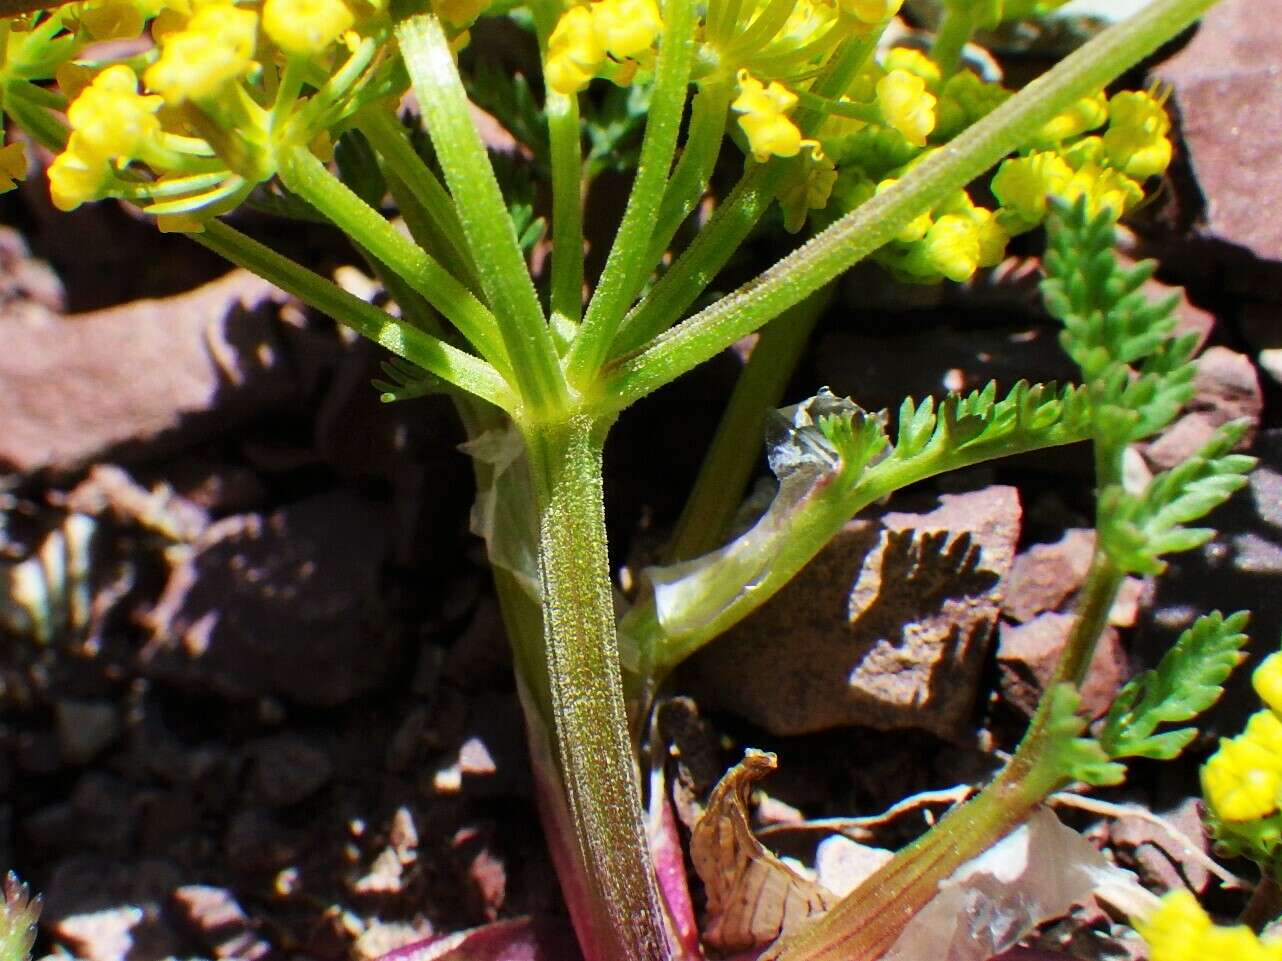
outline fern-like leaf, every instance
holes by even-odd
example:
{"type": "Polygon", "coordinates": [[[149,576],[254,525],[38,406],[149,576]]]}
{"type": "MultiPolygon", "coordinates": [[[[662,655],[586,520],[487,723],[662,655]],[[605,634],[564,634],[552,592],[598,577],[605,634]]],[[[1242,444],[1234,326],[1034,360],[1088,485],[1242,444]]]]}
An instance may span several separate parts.
{"type": "Polygon", "coordinates": [[[1056,776],[1097,786],[1119,785],[1125,778],[1125,766],[1112,760],[1097,739],[1084,736],[1088,721],[1080,714],[1081,698],[1077,689],[1071,684],[1061,683],[1050,689],[1045,696],[1049,698],[1047,708],[1049,715],[1046,727],[1048,743],[1041,763],[1052,766],[1056,776]]]}
{"type": "Polygon", "coordinates": [[[995,381],[966,395],[950,395],[937,404],[929,397],[919,406],[909,397],[900,408],[898,433],[893,454],[896,459],[904,460],[929,455],[956,458],[960,463],[997,457],[1035,446],[1043,446],[1080,440],[1087,436],[1090,422],[1090,405],[1084,390],[1070,386],[1062,389],[1053,384],[1032,385],[1020,380],[1005,397],[998,399],[995,381]]]}
{"type": "Polygon", "coordinates": [[[1226,618],[1217,611],[1201,617],[1185,631],[1156,667],[1133,678],[1122,690],[1109,711],[1099,739],[1103,748],[1111,758],[1138,757],[1166,760],[1176,757],[1197,735],[1196,728],[1188,727],[1156,734],[1158,726],[1190,721],[1213,705],[1223,693],[1223,683],[1245,657],[1242,650],[1248,639],[1243,632],[1248,620],[1248,613],[1242,610],[1226,618]]]}
{"type": "Polygon", "coordinates": [[[1166,569],[1163,555],[1191,550],[1207,542],[1214,534],[1213,529],[1185,526],[1204,517],[1247,483],[1245,475],[1255,466],[1256,458],[1230,452],[1241,439],[1247,426],[1245,420],[1223,425],[1212,439],[1197,455],[1154,477],[1142,493],[1130,493],[1116,485],[1101,494],[1099,529],[1100,543],[1119,567],[1130,573],[1157,574],[1166,569]]]}
{"type": "Polygon", "coordinates": [[[1174,336],[1176,296],[1151,301],[1141,289],[1156,267],[1151,261],[1125,268],[1114,255],[1115,229],[1109,212],[1090,217],[1082,200],[1071,206],[1059,203],[1051,224],[1044,264],[1047,276],[1042,285],[1043,300],[1049,312],[1064,323],[1059,342],[1081,370],[1096,409],[1095,435],[1107,445],[1119,446],[1149,437],[1170,423],[1193,394],[1195,336],[1174,336]]]}

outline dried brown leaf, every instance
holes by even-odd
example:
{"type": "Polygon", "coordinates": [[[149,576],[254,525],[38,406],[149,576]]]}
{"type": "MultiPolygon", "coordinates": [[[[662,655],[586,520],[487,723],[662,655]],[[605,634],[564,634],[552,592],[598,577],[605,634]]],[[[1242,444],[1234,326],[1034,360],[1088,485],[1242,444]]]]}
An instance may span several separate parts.
{"type": "Polygon", "coordinates": [[[770,944],[791,927],[827,911],[839,899],[824,887],[799,875],[763,845],[750,830],[748,807],[753,784],[775,769],[777,762],[774,754],[749,749],[742,761],[726,774],[713,791],[706,810],[691,834],[691,859],[707,891],[707,920],[703,939],[710,947],[727,953],[770,944]]]}

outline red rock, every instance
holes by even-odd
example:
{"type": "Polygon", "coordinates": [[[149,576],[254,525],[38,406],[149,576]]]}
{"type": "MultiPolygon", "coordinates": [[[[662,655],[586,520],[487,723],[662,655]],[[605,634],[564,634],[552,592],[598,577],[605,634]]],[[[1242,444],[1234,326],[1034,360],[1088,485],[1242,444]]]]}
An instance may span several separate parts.
{"type": "Polygon", "coordinates": [[[6,344],[0,362],[0,470],[19,473],[71,471],[110,452],[126,458],[172,450],[223,429],[251,413],[276,405],[293,393],[292,376],[284,365],[272,317],[284,295],[270,284],[244,271],[238,270],[187,294],[160,300],[144,300],[109,309],[64,317],[48,311],[24,315],[0,314],[0,335],[6,344]]]}
{"type": "Polygon", "coordinates": [[[1056,543],[1035,545],[1017,557],[1006,580],[1002,609],[1003,615],[1019,623],[1026,623],[1045,611],[1061,610],[1066,600],[1079,589],[1089,568],[1094,549],[1094,531],[1078,527],[1067,531],[1056,543]]]}
{"type": "Polygon", "coordinates": [[[1282,60],[1282,18],[1261,14],[1262,8],[1256,0],[1224,0],[1208,12],[1190,44],[1158,69],[1157,78],[1174,88],[1170,103],[1175,108],[1188,161],[1206,206],[1199,232],[1208,239],[1247,250],[1262,260],[1282,261],[1282,170],[1276,161],[1282,150],[1282,75],[1276,68],[1282,60]]]}
{"type": "Polygon", "coordinates": [[[173,896],[174,906],[198,939],[217,958],[232,961],[258,961],[272,951],[270,945],[255,933],[249,919],[231,892],[223,888],[201,885],[186,885],[175,889],[173,896]]]}
{"type": "MultiPolygon", "coordinates": [[[[1048,612],[1023,625],[1001,624],[997,657],[1001,674],[1000,687],[1006,701],[1031,716],[1053,673],[1075,619],[1072,614],[1048,612]]],[[[1129,661],[1115,629],[1108,626],[1100,638],[1084,685],[1081,690],[1083,709],[1090,718],[1100,717],[1108,710],[1121,687],[1131,675],[1129,661]]]]}

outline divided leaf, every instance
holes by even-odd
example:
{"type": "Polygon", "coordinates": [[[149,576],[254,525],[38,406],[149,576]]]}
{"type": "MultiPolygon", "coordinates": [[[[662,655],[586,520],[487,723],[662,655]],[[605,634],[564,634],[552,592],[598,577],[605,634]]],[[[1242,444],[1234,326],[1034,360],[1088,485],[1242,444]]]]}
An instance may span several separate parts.
{"type": "Polygon", "coordinates": [[[1060,344],[1080,368],[1096,409],[1095,432],[1099,441],[1116,446],[1146,438],[1170,423],[1192,395],[1195,370],[1192,359],[1197,339],[1191,335],[1174,336],[1176,296],[1150,301],[1141,289],[1156,269],[1152,262],[1123,267],[1113,250],[1116,240],[1113,218],[1106,211],[1093,218],[1088,216],[1084,200],[1070,206],[1059,202],[1051,219],[1044,265],[1047,276],[1041,287],[1046,309],[1064,323],[1060,344]]]}
{"type": "Polygon", "coordinates": [[[1204,517],[1247,483],[1245,475],[1255,466],[1256,458],[1230,452],[1239,441],[1248,425],[1244,420],[1222,425],[1210,442],[1196,455],[1153,478],[1142,493],[1131,493],[1115,485],[1101,494],[1098,528],[1101,546],[1108,552],[1114,563],[1129,573],[1156,574],[1166,570],[1162,555],[1190,550],[1207,542],[1214,534],[1214,529],[1184,526],[1204,517]]]}
{"type": "Polygon", "coordinates": [[[1019,380],[1005,397],[998,400],[996,382],[989,382],[983,389],[964,395],[950,395],[936,405],[933,398],[926,398],[919,406],[909,397],[901,405],[893,457],[902,460],[923,456],[956,457],[960,463],[996,457],[1037,446],[1047,446],[1085,438],[1090,420],[1089,403],[1084,389],[1071,386],[1059,388],[1055,384],[1035,385],[1019,380]]]}
{"type": "Polygon", "coordinates": [[[1183,633],[1156,668],[1136,676],[1121,691],[1108,713],[1099,741],[1110,758],[1141,757],[1163,760],[1175,758],[1196,736],[1197,728],[1187,727],[1158,734],[1154,733],[1159,726],[1190,721],[1213,705],[1223,693],[1223,684],[1233,670],[1245,658],[1242,649],[1249,638],[1242,632],[1250,615],[1243,610],[1226,618],[1218,610],[1202,617],[1183,633]]]}
{"type": "Polygon", "coordinates": [[[1126,769],[1124,765],[1111,760],[1109,755],[1096,739],[1082,736],[1087,726],[1087,719],[1079,714],[1081,699],[1079,691],[1072,684],[1060,683],[1047,692],[1049,717],[1046,729],[1050,742],[1043,757],[1064,778],[1097,786],[1110,786],[1122,783],[1125,779],[1126,769]]]}

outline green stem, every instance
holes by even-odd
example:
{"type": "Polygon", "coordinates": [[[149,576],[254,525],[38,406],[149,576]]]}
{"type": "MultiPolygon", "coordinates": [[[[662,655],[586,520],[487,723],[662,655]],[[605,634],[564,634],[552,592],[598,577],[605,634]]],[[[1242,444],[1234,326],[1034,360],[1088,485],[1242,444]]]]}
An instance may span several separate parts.
{"type": "Polygon", "coordinates": [[[612,355],[617,356],[634,350],[667,329],[699,296],[743,242],[769,206],[786,174],[786,166],[776,162],[751,165],[724,202],[717,207],[711,219],[671,267],[665,272],[646,297],[625,318],[612,349],[612,355]]]}
{"type": "Polygon", "coordinates": [[[398,231],[380,214],[329,172],[321,162],[303,146],[280,150],[279,175],[286,187],[311,205],[406,281],[453,324],[484,358],[507,378],[512,371],[505,345],[499,337],[495,318],[452,274],[398,231]]]}
{"type": "Polygon", "coordinates": [[[420,15],[400,23],[396,30],[402,55],[463,228],[486,297],[498,318],[500,332],[514,363],[514,375],[523,401],[541,416],[565,409],[567,393],[557,354],[504,199],[485,148],[473,122],[465,89],[443,28],[435,15],[420,15]]]}
{"type": "Polygon", "coordinates": [[[358,117],[358,127],[387,167],[406,187],[431,225],[434,233],[449,245],[438,254],[444,258],[446,249],[466,271],[466,276],[459,278],[467,282],[475,282],[475,269],[452,198],[436,176],[415,150],[395,116],[384,104],[376,103],[362,110],[358,117]]]}
{"type": "Polygon", "coordinates": [[[648,261],[649,242],[666,187],[680,129],[694,53],[695,16],[693,0],[666,0],[663,6],[664,25],[655,71],[655,81],[638,166],[623,218],[581,326],[572,345],[567,366],[569,380],[579,388],[595,379],[627,310],[653,264],[648,261]]]}
{"type": "Polygon", "coordinates": [[[203,233],[189,235],[192,239],[230,261],[253,272],[380,345],[465,391],[502,409],[511,410],[515,405],[515,399],[507,385],[496,371],[483,361],[397,320],[311,271],[293,262],[217,220],[207,222],[203,233]]]}
{"type": "Polygon", "coordinates": [[[700,472],[676,526],[676,531],[667,551],[667,563],[687,559],[712,551],[722,543],[743,497],[754,466],[759,459],[767,412],[779,406],[782,396],[828,298],[827,287],[784,313],[764,329],[738,379],[713,441],[701,465],[700,472]]]}
{"type": "Polygon", "coordinates": [[[969,0],[954,0],[945,4],[943,15],[932,44],[930,56],[940,68],[944,77],[948,77],[957,70],[965,46],[969,41],[976,27],[975,17],[969,0]]]}
{"type": "Polygon", "coordinates": [[[582,193],[583,171],[580,120],[577,97],[560,94],[548,87],[545,109],[548,124],[553,198],[550,311],[554,328],[563,342],[571,342],[582,315],[584,274],[584,247],[582,193]]]}
{"type": "Polygon", "coordinates": [[[677,231],[706,190],[720,150],[725,130],[726,114],[731,98],[731,86],[723,80],[709,83],[698,91],[692,103],[688,135],[658,211],[645,262],[657,264],[669,246],[677,231]]]}
{"type": "Polygon", "coordinates": [[[692,369],[823,285],[894,237],[912,219],[976,177],[1019,146],[1067,103],[1096,91],[1193,22],[1216,0],[1155,0],[1132,17],[1102,33],[915,167],[893,187],[860,206],[756,279],[658,337],[646,347],[606,366],[602,395],[618,398],[620,409],[692,369]]]}
{"type": "Polygon", "coordinates": [[[978,796],[949,812],[934,828],[905,848],[815,923],[784,939],[770,955],[772,961],[876,961],[893,945],[909,921],[937,894],[939,884],[967,862],[987,850],[1026,819],[1041,802],[1062,784],[1056,773],[1018,757],[978,796]]]}
{"type": "Polygon", "coordinates": [[[555,749],[566,792],[566,804],[583,876],[574,880],[587,886],[591,917],[580,937],[602,951],[593,961],[660,961],[670,954],[642,818],[640,792],[624,705],[605,532],[601,460],[607,423],[579,414],[561,424],[524,431],[539,508],[539,562],[544,614],[544,641],[555,749]]]}
{"type": "MultiPolygon", "coordinates": [[[[631,352],[670,327],[707,287],[746,238],[773,200],[787,172],[787,165],[776,163],[752,164],[724,202],[718,206],[711,219],[643,301],[627,316],[611,350],[612,358],[631,352]]],[[[847,41],[835,52],[814,87],[816,95],[828,99],[839,97],[875,50],[883,25],[847,41]]],[[[821,110],[802,109],[797,121],[810,136],[827,114],[821,110]]]]}

